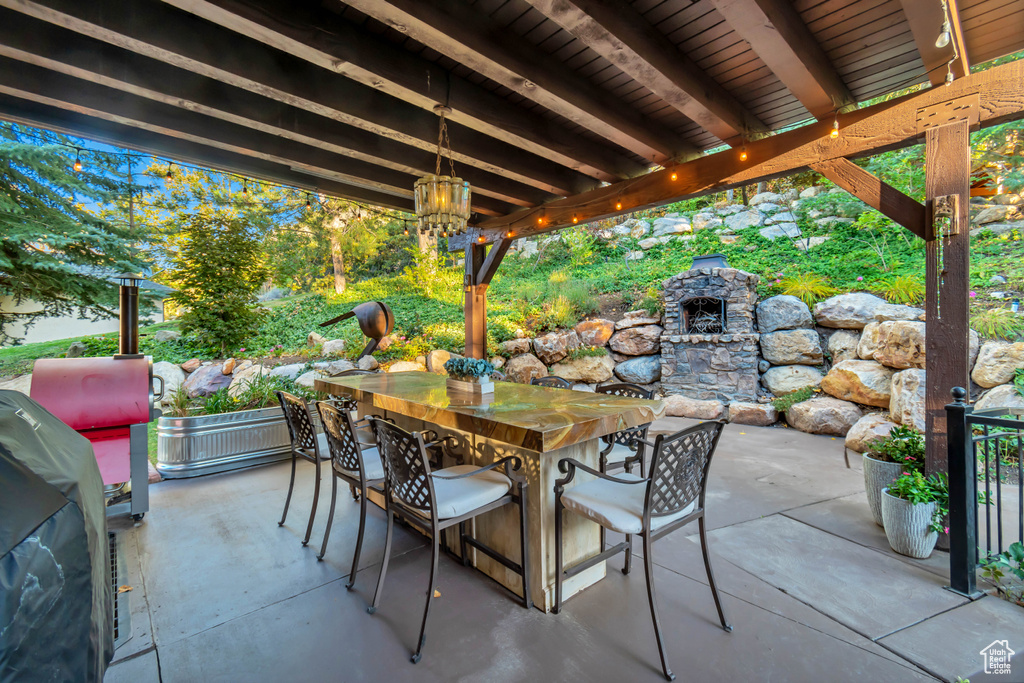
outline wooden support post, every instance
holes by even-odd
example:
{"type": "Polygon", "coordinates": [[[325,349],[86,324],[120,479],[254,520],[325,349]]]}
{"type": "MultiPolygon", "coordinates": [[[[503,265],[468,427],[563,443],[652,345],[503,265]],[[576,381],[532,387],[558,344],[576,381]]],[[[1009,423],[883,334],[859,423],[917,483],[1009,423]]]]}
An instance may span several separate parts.
{"type": "Polygon", "coordinates": [[[926,463],[928,473],[947,471],[947,422],[944,406],[949,402],[953,386],[967,387],[969,342],[968,322],[969,262],[970,122],[965,119],[926,130],[926,189],[928,222],[926,232],[926,463]],[[955,213],[948,220],[936,219],[936,199],[955,195],[955,213]]]}
{"type": "Polygon", "coordinates": [[[487,348],[486,319],[486,290],[497,269],[512,243],[511,239],[506,238],[494,243],[488,253],[486,244],[481,244],[477,241],[475,232],[470,232],[470,241],[465,248],[464,304],[465,322],[465,357],[481,359],[486,358],[487,348]]]}

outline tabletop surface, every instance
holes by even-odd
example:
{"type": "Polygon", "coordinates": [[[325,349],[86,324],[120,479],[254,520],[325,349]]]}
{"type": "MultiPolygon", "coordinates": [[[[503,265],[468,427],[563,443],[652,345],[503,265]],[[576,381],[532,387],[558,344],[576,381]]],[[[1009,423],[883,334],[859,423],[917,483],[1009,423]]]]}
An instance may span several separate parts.
{"type": "Polygon", "coordinates": [[[440,426],[477,434],[518,447],[544,452],[584,442],[628,428],[649,423],[665,414],[662,401],[636,399],[602,394],[505,382],[494,382],[494,394],[479,400],[446,390],[446,377],[426,372],[382,373],[334,378],[317,378],[314,385],[316,389],[333,395],[349,397],[361,403],[440,426]]]}

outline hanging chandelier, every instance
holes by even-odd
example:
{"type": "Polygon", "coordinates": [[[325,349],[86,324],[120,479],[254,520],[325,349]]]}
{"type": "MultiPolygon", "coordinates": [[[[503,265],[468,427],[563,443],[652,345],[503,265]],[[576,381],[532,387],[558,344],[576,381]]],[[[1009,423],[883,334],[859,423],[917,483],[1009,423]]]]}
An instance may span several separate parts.
{"type": "Polygon", "coordinates": [[[439,104],[433,110],[440,116],[435,174],[423,176],[414,183],[414,204],[420,233],[430,233],[441,232],[449,235],[460,233],[465,230],[470,211],[471,188],[468,182],[456,176],[445,116],[451,112],[450,108],[439,104]],[[441,175],[442,158],[446,152],[451,172],[450,175],[441,175]]]}

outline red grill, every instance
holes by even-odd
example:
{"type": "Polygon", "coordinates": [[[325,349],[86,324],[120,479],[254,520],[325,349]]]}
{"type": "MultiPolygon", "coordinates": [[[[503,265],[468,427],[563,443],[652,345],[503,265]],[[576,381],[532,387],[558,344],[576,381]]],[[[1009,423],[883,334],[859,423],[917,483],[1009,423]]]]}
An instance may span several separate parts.
{"type": "Polygon", "coordinates": [[[69,426],[91,440],[104,484],[110,486],[131,482],[131,500],[108,507],[108,514],[130,513],[138,518],[148,510],[148,455],[147,424],[160,414],[154,408],[154,395],[151,357],[136,356],[109,358],[42,359],[35,363],[32,376],[31,397],[69,426]]]}

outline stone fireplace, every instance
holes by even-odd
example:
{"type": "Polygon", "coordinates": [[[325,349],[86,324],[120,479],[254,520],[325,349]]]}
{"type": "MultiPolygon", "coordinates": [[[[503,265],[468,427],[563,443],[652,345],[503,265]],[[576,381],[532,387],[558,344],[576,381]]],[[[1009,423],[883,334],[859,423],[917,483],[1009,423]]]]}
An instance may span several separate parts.
{"type": "Polygon", "coordinates": [[[760,335],[755,332],[758,275],[727,267],[698,267],[670,278],[664,285],[665,318],[661,346],[662,388],[668,394],[681,394],[691,398],[730,401],[756,401],[759,383],[758,363],[760,335]]]}

